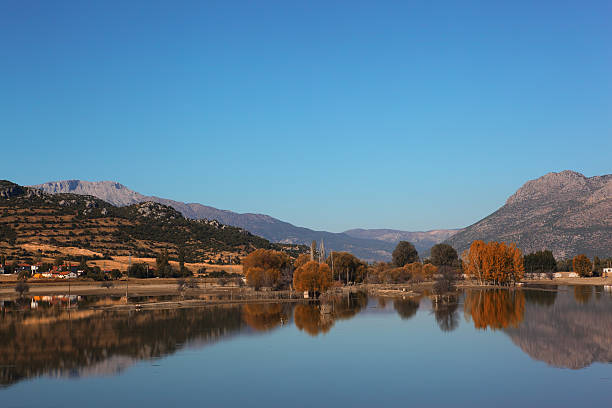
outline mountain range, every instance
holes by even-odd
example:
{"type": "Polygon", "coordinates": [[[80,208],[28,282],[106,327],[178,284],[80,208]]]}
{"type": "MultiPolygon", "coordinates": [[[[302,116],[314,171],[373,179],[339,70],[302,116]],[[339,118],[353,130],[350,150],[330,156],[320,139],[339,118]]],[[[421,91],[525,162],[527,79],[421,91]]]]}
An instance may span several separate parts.
{"type": "Polygon", "coordinates": [[[314,230],[296,226],[264,214],[238,213],[195,203],[186,203],[153,196],[146,196],[131,190],[123,185],[112,181],[91,182],[78,180],[58,181],[32,186],[49,193],[67,193],[91,195],[117,206],[124,206],[147,201],[152,201],[173,207],[187,218],[217,220],[223,224],[239,227],[273,242],[297,244],[308,244],[314,240],[323,240],[327,249],[350,252],[367,261],[390,260],[393,249],[400,240],[411,241],[422,256],[427,256],[430,248],[437,243],[444,242],[451,245],[461,253],[475,240],[513,242],[526,253],[549,248],[557,258],[567,258],[582,253],[592,256],[610,256],[612,252],[612,175],[588,177],[574,171],[566,170],[558,173],[552,172],[526,183],[507,199],[506,203],[492,214],[461,230],[449,229],[415,232],[387,229],[353,229],[340,233],[314,230]]]}
{"type": "Polygon", "coordinates": [[[612,174],[600,176],[588,177],[573,171],[566,170],[558,173],[552,172],[526,183],[507,199],[506,203],[492,214],[452,236],[445,241],[460,252],[468,248],[474,240],[513,242],[526,253],[549,248],[557,258],[569,258],[581,253],[591,256],[609,256],[612,252],[612,174]]]}
{"type": "Polygon", "coordinates": [[[394,230],[351,230],[341,233],[314,230],[296,226],[264,214],[246,213],[238,213],[197,203],[186,203],[155,196],[147,196],[134,191],[119,183],[112,181],[102,181],[94,182],[79,180],[53,181],[33,186],[50,194],[67,193],[94,196],[116,206],[125,206],[150,201],[170,206],[183,214],[186,218],[216,220],[223,224],[239,227],[273,242],[292,244],[309,244],[314,240],[323,241],[327,249],[350,252],[364,260],[371,261],[390,260],[392,251],[400,240],[407,240],[414,243],[418,251],[422,254],[427,253],[432,246],[454,234],[457,230],[439,230],[423,232],[414,232],[394,230]]]}

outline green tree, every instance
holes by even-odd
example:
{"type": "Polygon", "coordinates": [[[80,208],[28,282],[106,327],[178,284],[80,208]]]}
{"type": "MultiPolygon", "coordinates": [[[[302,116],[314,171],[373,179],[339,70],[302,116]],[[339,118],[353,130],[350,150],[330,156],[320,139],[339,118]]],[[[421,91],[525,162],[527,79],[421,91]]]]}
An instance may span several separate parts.
{"type": "Polygon", "coordinates": [[[89,268],[85,259],[83,258],[85,257],[81,257],[78,269],[84,271],[85,273],[87,272],[89,268]]]}
{"type": "Polygon", "coordinates": [[[95,281],[102,281],[107,280],[107,277],[104,272],[103,272],[99,266],[94,266],[93,268],[89,268],[87,272],[86,277],[94,280],[95,281]]]}
{"type": "Polygon", "coordinates": [[[603,272],[603,264],[599,257],[597,256],[595,256],[593,262],[593,274],[596,276],[601,276],[603,272]]]}
{"type": "Polygon", "coordinates": [[[122,275],[122,274],[119,269],[112,269],[110,273],[111,278],[115,280],[120,278],[122,275]]]}
{"type": "Polygon", "coordinates": [[[182,275],[186,273],[187,272],[187,268],[185,266],[185,251],[184,247],[179,247],[178,252],[179,270],[181,274],[182,275]]]}
{"type": "Polygon", "coordinates": [[[352,282],[362,282],[365,278],[367,269],[367,265],[351,254],[347,252],[333,252],[327,257],[326,264],[331,268],[333,264],[333,275],[332,279],[341,281],[345,283],[352,282]]]}
{"type": "Polygon", "coordinates": [[[417,262],[419,258],[418,253],[414,245],[409,242],[405,241],[400,241],[394,250],[392,254],[392,259],[394,264],[398,267],[402,267],[409,263],[417,262]]]}
{"type": "Polygon", "coordinates": [[[431,249],[431,253],[430,260],[433,265],[438,266],[453,266],[458,263],[458,255],[456,250],[451,246],[447,244],[442,243],[434,245],[431,249]]]}
{"type": "Polygon", "coordinates": [[[557,270],[557,262],[554,257],[550,250],[544,250],[529,254],[524,257],[525,271],[531,273],[542,273],[553,272],[557,270]]]}
{"type": "Polygon", "coordinates": [[[156,276],[165,278],[170,277],[175,277],[176,273],[172,267],[169,263],[169,256],[168,251],[165,249],[160,252],[156,258],[156,276]]]}
{"type": "Polygon", "coordinates": [[[54,262],[54,264],[57,268],[58,267],[64,264],[64,258],[60,255],[59,255],[55,257],[54,262]]]}

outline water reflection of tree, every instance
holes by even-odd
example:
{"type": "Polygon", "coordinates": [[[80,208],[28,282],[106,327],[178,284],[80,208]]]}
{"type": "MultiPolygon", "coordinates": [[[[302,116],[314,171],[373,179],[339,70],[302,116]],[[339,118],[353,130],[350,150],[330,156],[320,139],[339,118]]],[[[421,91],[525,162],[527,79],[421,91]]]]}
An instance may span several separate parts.
{"type": "Polygon", "coordinates": [[[447,301],[435,303],[433,307],[436,322],[441,330],[445,332],[449,332],[455,330],[459,325],[459,316],[457,311],[458,307],[458,299],[455,297],[447,300],[447,301]]]}
{"type": "Polygon", "coordinates": [[[577,303],[583,304],[587,304],[591,298],[592,296],[593,291],[593,287],[589,285],[577,285],[575,286],[574,287],[574,297],[577,303]]]}
{"type": "Polygon", "coordinates": [[[334,323],[332,316],[328,314],[321,314],[321,306],[313,304],[297,304],[294,310],[294,322],[297,328],[304,331],[312,336],[316,336],[322,333],[326,333],[330,330],[334,323]]]}
{"type": "Polygon", "coordinates": [[[525,301],[524,291],[516,290],[496,289],[498,290],[467,290],[465,295],[464,312],[467,321],[471,317],[475,327],[478,329],[485,329],[489,328],[495,330],[510,327],[517,327],[524,317],[525,301]]]}
{"type": "Polygon", "coordinates": [[[327,295],[321,299],[321,303],[330,310],[334,320],[341,319],[349,319],[353,317],[366,307],[368,302],[368,297],[366,292],[354,292],[343,294],[327,295]]]}
{"type": "Polygon", "coordinates": [[[387,303],[387,299],[384,297],[378,297],[377,301],[378,307],[379,308],[383,309],[385,308],[387,303]]]}
{"type": "Polygon", "coordinates": [[[557,295],[557,285],[552,285],[545,290],[536,290],[526,289],[523,291],[526,302],[542,306],[552,306],[555,302],[557,295]]]}
{"type": "Polygon", "coordinates": [[[277,303],[268,303],[264,304],[248,304],[243,307],[243,319],[250,327],[258,331],[268,331],[288,321],[288,310],[284,307],[285,305],[277,303]]]}
{"type": "Polygon", "coordinates": [[[397,298],[399,299],[394,299],[393,304],[394,308],[397,312],[401,319],[409,319],[416,315],[420,305],[420,298],[413,298],[401,299],[397,298]]]}

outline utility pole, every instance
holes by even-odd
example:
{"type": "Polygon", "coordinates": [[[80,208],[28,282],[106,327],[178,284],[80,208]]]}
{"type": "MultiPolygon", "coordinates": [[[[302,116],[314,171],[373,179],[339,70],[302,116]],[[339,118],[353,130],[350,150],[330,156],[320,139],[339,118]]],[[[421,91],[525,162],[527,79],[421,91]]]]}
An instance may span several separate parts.
{"type": "Polygon", "coordinates": [[[332,275],[331,279],[333,282],[334,278],[334,254],[332,249],[330,256],[331,258],[331,263],[332,275]]]}
{"type": "Polygon", "coordinates": [[[319,254],[319,263],[325,262],[325,251],[324,242],[322,238],[321,240],[319,254]]]}
{"type": "Polygon", "coordinates": [[[310,252],[310,260],[313,261],[314,261],[315,249],[316,245],[316,241],[313,240],[311,243],[310,252]]]}
{"type": "Polygon", "coordinates": [[[129,266],[126,275],[126,304],[130,303],[129,302],[128,300],[129,292],[129,271],[131,268],[131,252],[129,255],[129,266]]]}

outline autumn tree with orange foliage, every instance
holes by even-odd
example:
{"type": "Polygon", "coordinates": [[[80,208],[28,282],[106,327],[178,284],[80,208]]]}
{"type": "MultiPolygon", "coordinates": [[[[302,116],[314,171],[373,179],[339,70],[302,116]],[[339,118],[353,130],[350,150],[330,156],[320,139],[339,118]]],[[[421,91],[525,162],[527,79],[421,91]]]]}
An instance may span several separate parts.
{"type": "Polygon", "coordinates": [[[586,277],[592,275],[592,264],[589,258],[584,255],[585,254],[581,254],[574,257],[572,261],[573,270],[581,277],[586,277]]]}
{"type": "Polygon", "coordinates": [[[310,261],[295,270],[293,277],[293,285],[295,290],[321,293],[328,289],[331,285],[331,271],[328,265],[324,263],[319,263],[315,261],[310,261]]]}
{"type": "Polygon", "coordinates": [[[431,280],[437,272],[439,268],[432,264],[424,264],[422,268],[422,272],[426,280],[431,280]]]}
{"type": "Polygon", "coordinates": [[[281,278],[281,274],[291,267],[289,255],[278,251],[262,249],[258,249],[247,256],[242,260],[243,270],[247,279],[247,284],[257,290],[263,287],[275,287],[279,285],[281,278]]]}
{"type": "Polygon", "coordinates": [[[302,266],[311,260],[310,254],[300,254],[294,262],[294,268],[296,269],[302,266]]]}
{"type": "Polygon", "coordinates": [[[368,274],[368,283],[389,283],[394,284],[410,282],[413,283],[418,283],[427,280],[432,280],[439,269],[431,264],[423,264],[419,262],[414,262],[406,264],[402,267],[396,267],[392,264],[386,263],[378,263],[370,267],[368,274]]]}
{"type": "Polygon", "coordinates": [[[508,245],[494,241],[487,243],[478,240],[472,243],[469,250],[465,251],[462,256],[463,269],[466,275],[477,280],[481,284],[489,283],[493,284],[502,285],[513,284],[520,280],[524,275],[525,270],[522,252],[513,244],[508,245]]]}

